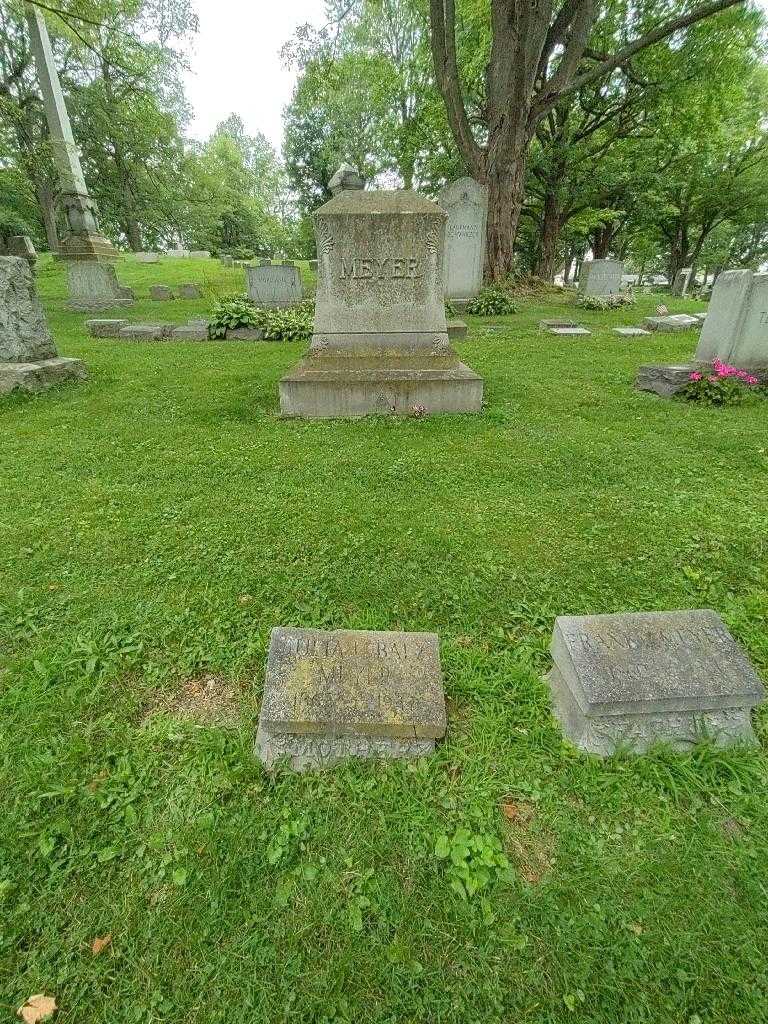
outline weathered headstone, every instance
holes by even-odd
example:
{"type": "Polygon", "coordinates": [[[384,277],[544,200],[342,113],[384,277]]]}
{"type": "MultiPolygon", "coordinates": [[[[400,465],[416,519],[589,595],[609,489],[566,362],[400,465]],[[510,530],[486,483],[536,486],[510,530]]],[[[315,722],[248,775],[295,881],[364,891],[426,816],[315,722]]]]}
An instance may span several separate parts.
{"type": "Polygon", "coordinates": [[[697,361],[710,362],[717,358],[723,362],[745,369],[768,368],[768,274],[755,274],[747,269],[722,272],[717,278],[695,356],[697,361]]]}
{"type": "Polygon", "coordinates": [[[750,662],[714,610],[633,613],[557,618],[551,646],[554,665],[548,677],[554,712],[568,738],[582,750],[606,756],[627,747],[640,754],[659,741],[682,749],[708,737],[721,746],[756,742],[750,720],[750,710],[764,699],[764,687],[750,662]]]}
{"type": "Polygon", "coordinates": [[[438,639],[435,634],[341,630],[332,632],[279,626],[272,631],[256,748],[259,756],[269,768],[281,757],[288,757],[293,769],[320,767],[349,756],[398,758],[421,756],[434,750],[434,742],[446,733],[446,717],[438,639]]]}
{"type": "Polygon", "coordinates": [[[33,266],[37,259],[37,254],[31,238],[25,235],[11,236],[7,244],[7,255],[14,256],[26,259],[33,266]]]}
{"type": "Polygon", "coordinates": [[[624,266],[622,262],[608,259],[599,259],[585,262],[582,266],[579,278],[579,291],[586,296],[606,296],[620,293],[622,288],[622,280],[624,272],[624,266]]]}
{"type": "Polygon", "coordinates": [[[692,275],[693,271],[691,267],[680,269],[676,274],[670,291],[673,295],[681,297],[686,295],[691,284],[692,275]]]}
{"type": "Polygon", "coordinates": [[[481,411],[483,380],[461,361],[448,341],[442,277],[445,214],[437,205],[413,192],[343,190],[314,214],[319,264],[313,337],[307,357],[279,383],[282,414],[307,417],[353,417],[376,413],[397,414],[481,411]]]}
{"type": "Polygon", "coordinates": [[[129,321],[121,319],[91,319],[86,321],[85,325],[91,337],[100,338],[117,338],[121,329],[129,325],[129,321]]]}
{"type": "Polygon", "coordinates": [[[138,323],[128,324],[124,327],[120,329],[118,337],[122,339],[131,340],[159,340],[170,337],[173,331],[177,325],[169,323],[155,322],[150,323],[138,323]]]}
{"type": "Polygon", "coordinates": [[[211,255],[210,251],[204,250],[193,250],[189,252],[189,257],[193,259],[209,259],[211,255]]]}
{"type": "Polygon", "coordinates": [[[466,338],[468,329],[467,324],[460,320],[449,320],[447,323],[447,331],[449,340],[462,340],[466,338]]]}
{"type": "Polygon", "coordinates": [[[248,295],[256,305],[271,308],[290,306],[300,302],[303,297],[301,278],[298,268],[294,266],[268,265],[250,266],[245,267],[248,295]]]}
{"type": "Polygon", "coordinates": [[[552,318],[539,321],[539,327],[546,330],[557,327],[576,327],[581,326],[572,320],[564,318],[552,318]]]}
{"type": "Polygon", "coordinates": [[[674,314],[672,315],[649,317],[644,318],[643,323],[650,331],[655,331],[665,333],[673,333],[687,330],[701,326],[696,317],[686,314],[674,314]]]}
{"type": "Polygon", "coordinates": [[[698,367],[693,363],[668,365],[662,364],[650,364],[640,366],[633,386],[638,390],[651,392],[666,398],[671,397],[687,385],[691,374],[698,367]]]}
{"type": "Polygon", "coordinates": [[[186,299],[198,299],[202,297],[202,293],[200,288],[197,284],[186,283],[178,286],[179,297],[186,299]]]}
{"type": "Polygon", "coordinates": [[[588,329],[578,326],[558,326],[548,328],[548,333],[559,336],[588,336],[592,334],[588,329]]]}
{"type": "Polygon", "coordinates": [[[190,251],[182,248],[174,248],[176,249],[171,249],[166,252],[166,256],[173,258],[190,258],[190,251]]]}
{"type": "Polygon", "coordinates": [[[150,287],[150,298],[155,301],[169,301],[174,299],[174,293],[170,287],[162,285],[155,285],[150,287]]]}
{"type": "Polygon", "coordinates": [[[88,260],[73,260],[67,263],[67,273],[69,300],[68,308],[79,311],[95,311],[105,309],[131,306],[134,300],[132,289],[120,286],[113,263],[88,260]]]}
{"type": "Polygon", "coordinates": [[[645,336],[649,336],[651,332],[640,327],[628,326],[626,327],[619,327],[613,328],[613,333],[623,337],[645,336]]]}
{"type": "Polygon", "coordinates": [[[445,296],[449,300],[467,300],[477,295],[482,286],[485,252],[485,242],[488,200],[487,189],[471,178],[465,177],[452,183],[442,190],[436,201],[447,214],[445,237],[444,277],[445,296]]]}
{"type": "Polygon", "coordinates": [[[192,324],[185,324],[174,328],[170,336],[174,340],[179,340],[202,341],[208,340],[208,331],[207,324],[204,326],[199,326],[192,324]]]}
{"type": "Polygon", "coordinates": [[[148,264],[155,264],[160,262],[160,254],[157,252],[136,252],[134,255],[137,262],[148,264]]]}
{"type": "Polygon", "coordinates": [[[3,255],[0,259],[0,394],[7,394],[14,390],[37,391],[66,380],[83,379],[88,375],[84,364],[77,359],[59,357],[36,292],[34,277],[27,259],[3,255]]]}
{"type": "Polygon", "coordinates": [[[225,254],[220,257],[220,261],[222,266],[230,268],[234,266],[234,260],[232,256],[227,254],[225,254]]]}

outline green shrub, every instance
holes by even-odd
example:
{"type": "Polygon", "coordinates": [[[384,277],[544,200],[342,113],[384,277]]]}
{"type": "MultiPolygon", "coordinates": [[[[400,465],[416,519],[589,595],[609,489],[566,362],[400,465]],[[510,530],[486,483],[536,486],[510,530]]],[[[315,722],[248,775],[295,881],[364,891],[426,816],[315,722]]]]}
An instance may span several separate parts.
{"type": "Polygon", "coordinates": [[[224,338],[228,330],[244,327],[263,329],[265,340],[282,340],[289,341],[310,339],[313,330],[314,304],[309,300],[295,306],[278,309],[269,309],[256,306],[250,298],[239,295],[225,297],[216,303],[209,321],[208,332],[211,339],[224,338]]]}
{"type": "Polygon", "coordinates": [[[456,308],[450,301],[445,301],[445,315],[447,320],[457,319],[459,316],[459,312],[456,308]]]}
{"type": "Polygon", "coordinates": [[[577,297],[577,305],[587,310],[598,311],[607,311],[627,306],[631,306],[635,305],[635,296],[630,292],[621,292],[615,294],[602,296],[596,295],[589,295],[579,294],[577,297]]]}
{"type": "Polygon", "coordinates": [[[477,296],[466,305],[466,312],[473,315],[490,316],[513,314],[518,312],[518,307],[512,298],[507,288],[503,285],[495,284],[482,288],[477,296]]]}

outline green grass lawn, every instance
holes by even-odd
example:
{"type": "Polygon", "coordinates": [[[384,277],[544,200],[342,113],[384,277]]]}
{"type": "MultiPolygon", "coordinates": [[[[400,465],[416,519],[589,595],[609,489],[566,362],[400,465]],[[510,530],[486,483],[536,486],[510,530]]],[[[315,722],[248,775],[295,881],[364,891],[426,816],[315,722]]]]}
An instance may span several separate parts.
{"type": "MultiPolygon", "coordinates": [[[[548,643],[555,615],[704,606],[717,608],[763,674],[768,675],[768,405],[712,410],[658,399],[630,387],[640,362],[686,360],[695,348],[695,333],[619,339],[609,327],[638,322],[659,300],[645,295],[630,313],[581,313],[562,300],[527,302],[496,331],[473,319],[460,354],[486,381],[487,407],[481,416],[347,422],[282,422],[277,415],[277,381],[303,352],[299,343],[128,343],[87,338],[83,315],[65,312],[62,267],[43,262],[39,286],[61,354],[84,358],[92,378],[36,396],[0,400],[0,786],[0,1022],[35,992],[56,995],[66,1024],[289,1022],[293,1024],[550,1024],[705,1024],[765,1021],[768,992],[768,760],[765,749],[599,761],[565,745],[547,707],[548,643]],[[436,631],[440,634],[449,712],[449,734],[433,758],[408,764],[351,763],[317,774],[265,773],[252,753],[269,631],[275,625],[436,631]],[[457,896],[435,842],[461,828],[506,850],[511,864],[470,901],[457,896]],[[594,329],[589,339],[556,338],[538,330],[538,319],[565,313],[594,329]],[[92,940],[110,934],[112,945],[93,957],[92,940]]],[[[144,267],[123,259],[117,271],[140,299],[129,318],[186,320],[208,310],[211,295],[242,287],[243,272],[185,260],[144,267]],[[149,303],[149,284],[203,280],[206,300],[149,303]]],[[[695,301],[668,300],[673,311],[701,308],[695,301]]],[[[763,748],[768,744],[768,716],[756,720],[763,748]]]]}

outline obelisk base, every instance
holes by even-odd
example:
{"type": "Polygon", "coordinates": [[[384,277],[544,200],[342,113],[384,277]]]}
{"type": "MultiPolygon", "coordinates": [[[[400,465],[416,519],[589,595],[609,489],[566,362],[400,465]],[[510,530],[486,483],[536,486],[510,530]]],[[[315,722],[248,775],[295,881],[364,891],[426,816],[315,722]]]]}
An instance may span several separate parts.
{"type": "Polygon", "coordinates": [[[114,265],[109,262],[77,260],[68,263],[67,270],[69,302],[68,309],[87,312],[129,306],[134,303],[133,291],[120,285],[117,279],[114,265]]]}
{"type": "Polygon", "coordinates": [[[69,381],[86,379],[88,375],[85,365],[80,359],[57,357],[35,362],[0,362],[0,395],[5,395],[17,390],[28,393],[40,392],[58,384],[69,381]]]}

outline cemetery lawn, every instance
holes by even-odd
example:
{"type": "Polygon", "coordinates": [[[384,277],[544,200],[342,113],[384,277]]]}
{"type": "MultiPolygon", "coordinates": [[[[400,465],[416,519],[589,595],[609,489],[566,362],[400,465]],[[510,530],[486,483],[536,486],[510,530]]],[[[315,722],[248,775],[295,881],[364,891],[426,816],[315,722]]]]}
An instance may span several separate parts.
{"type": "MultiPolygon", "coordinates": [[[[84,358],[92,379],[33,398],[0,399],[0,722],[0,1021],[8,1021],[33,992],[54,995],[66,1024],[277,1022],[706,1024],[763,1021],[768,993],[768,716],[756,715],[762,749],[607,759],[582,756],[563,742],[547,706],[547,649],[555,615],[713,606],[768,678],[768,404],[718,410],[687,406],[631,390],[639,363],[685,361],[694,352],[696,333],[620,339],[609,327],[639,322],[661,298],[642,295],[634,312],[581,313],[559,296],[524,300],[518,316],[471,323],[460,353],[486,380],[487,409],[478,417],[332,422],[283,422],[276,416],[278,380],[305,347],[296,343],[130,343],[86,338],[83,315],[65,312],[62,268],[44,262],[39,284],[61,354],[84,358]],[[265,773],[252,753],[269,632],[276,625],[437,631],[440,635],[449,711],[449,735],[434,757],[410,764],[352,763],[318,774],[265,773]],[[466,828],[480,850],[504,848],[511,870],[468,868],[481,890],[468,900],[456,892],[457,870],[435,855],[436,843],[466,828]],[[538,320],[565,314],[594,329],[587,339],[556,338],[537,329],[538,320]],[[96,956],[93,940],[112,938],[96,956]]],[[[117,272],[140,296],[128,319],[186,319],[206,313],[213,293],[241,288],[242,272],[188,261],[141,267],[126,258],[117,272]],[[150,304],[149,284],[202,280],[207,299],[150,304]]],[[[693,300],[667,300],[673,312],[704,308],[693,300]]]]}

